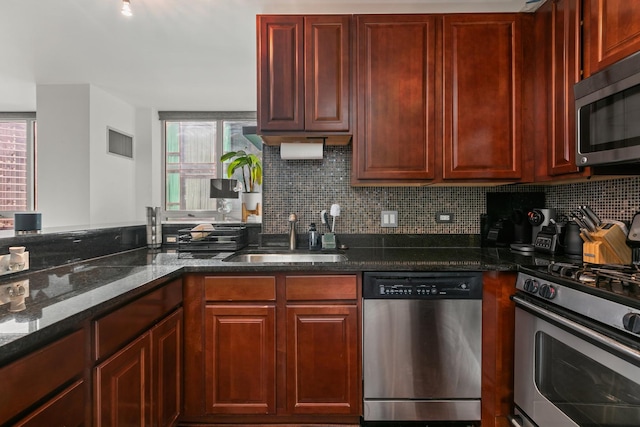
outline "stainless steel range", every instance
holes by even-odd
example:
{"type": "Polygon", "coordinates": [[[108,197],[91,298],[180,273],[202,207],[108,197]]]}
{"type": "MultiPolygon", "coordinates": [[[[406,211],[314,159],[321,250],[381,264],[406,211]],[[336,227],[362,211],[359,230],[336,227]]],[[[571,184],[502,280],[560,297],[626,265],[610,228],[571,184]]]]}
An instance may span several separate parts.
{"type": "Polygon", "coordinates": [[[640,425],[640,271],[634,267],[607,266],[555,263],[545,267],[521,270],[516,283],[517,293],[513,297],[516,307],[515,332],[515,367],[514,390],[515,414],[510,418],[513,426],[594,427],[628,427],[640,425]]]}

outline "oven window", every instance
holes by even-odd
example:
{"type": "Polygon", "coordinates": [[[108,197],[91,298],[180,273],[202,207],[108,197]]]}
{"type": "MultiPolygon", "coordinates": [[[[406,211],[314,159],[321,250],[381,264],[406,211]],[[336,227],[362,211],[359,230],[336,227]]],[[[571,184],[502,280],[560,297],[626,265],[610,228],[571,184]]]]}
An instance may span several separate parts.
{"type": "Polygon", "coordinates": [[[537,332],[536,337],[536,372],[535,379],[537,387],[544,396],[581,427],[623,427],[638,426],[640,418],[640,385],[599,363],[543,332],[537,332]]]}

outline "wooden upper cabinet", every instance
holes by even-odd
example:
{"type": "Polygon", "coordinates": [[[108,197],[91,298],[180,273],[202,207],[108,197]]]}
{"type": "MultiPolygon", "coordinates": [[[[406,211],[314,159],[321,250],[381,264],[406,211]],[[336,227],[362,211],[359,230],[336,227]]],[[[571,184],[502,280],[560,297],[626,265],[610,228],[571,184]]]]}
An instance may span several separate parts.
{"type": "Polygon", "coordinates": [[[350,15],[301,16],[291,15],[262,15],[257,17],[258,27],[258,131],[312,131],[346,132],[350,131],[350,75],[349,71],[350,45],[350,15]]]}
{"type": "Polygon", "coordinates": [[[350,44],[350,24],[351,16],[344,16],[311,16],[305,17],[304,28],[304,54],[305,62],[304,66],[305,96],[305,130],[312,131],[350,131],[350,86],[349,82],[350,44]]]}
{"type": "Polygon", "coordinates": [[[521,126],[521,85],[522,61],[520,16],[516,14],[445,15],[443,23],[444,70],[443,75],[444,98],[443,117],[443,179],[448,180],[523,180],[524,176],[521,126]]]}
{"type": "Polygon", "coordinates": [[[535,37],[537,47],[527,50],[528,54],[534,55],[532,68],[535,72],[524,77],[527,83],[535,85],[536,118],[533,119],[537,127],[538,135],[534,141],[536,153],[536,181],[545,181],[576,177],[587,174],[585,170],[578,168],[575,161],[576,144],[575,99],[573,87],[581,78],[580,50],[580,27],[581,5],[580,0],[558,0],[545,3],[535,14],[535,37]]]}
{"type": "Polygon", "coordinates": [[[584,15],[585,25],[585,75],[590,75],[623,58],[640,50],[640,2],[625,0],[584,0],[585,11],[584,15]]]}
{"type": "Polygon", "coordinates": [[[374,183],[378,181],[419,181],[432,180],[434,176],[436,138],[438,126],[436,121],[438,78],[436,63],[438,45],[436,27],[440,18],[427,15],[364,15],[356,17],[357,129],[353,150],[354,168],[353,184],[374,183]]]}

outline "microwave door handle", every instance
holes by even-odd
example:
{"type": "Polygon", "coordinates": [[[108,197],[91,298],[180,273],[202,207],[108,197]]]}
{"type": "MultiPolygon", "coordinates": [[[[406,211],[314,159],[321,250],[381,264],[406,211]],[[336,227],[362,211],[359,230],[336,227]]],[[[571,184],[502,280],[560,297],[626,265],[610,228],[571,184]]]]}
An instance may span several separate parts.
{"type": "Polygon", "coordinates": [[[622,344],[606,336],[581,325],[538,306],[527,301],[515,295],[511,298],[518,304],[526,308],[532,312],[548,318],[572,330],[580,333],[607,347],[624,354],[636,362],[636,364],[640,364],[640,352],[632,348],[622,344]]]}

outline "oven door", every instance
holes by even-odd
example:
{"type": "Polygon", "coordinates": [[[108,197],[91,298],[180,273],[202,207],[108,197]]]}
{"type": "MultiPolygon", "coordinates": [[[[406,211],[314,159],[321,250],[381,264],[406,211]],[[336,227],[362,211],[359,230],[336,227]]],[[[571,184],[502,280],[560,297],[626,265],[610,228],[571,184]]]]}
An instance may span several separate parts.
{"type": "Polygon", "coordinates": [[[565,427],[579,426],[584,427],[637,427],[640,419],[640,352],[558,314],[514,295],[516,301],[514,396],[515,405],[521,412],[522,425],[565,427]]]}

